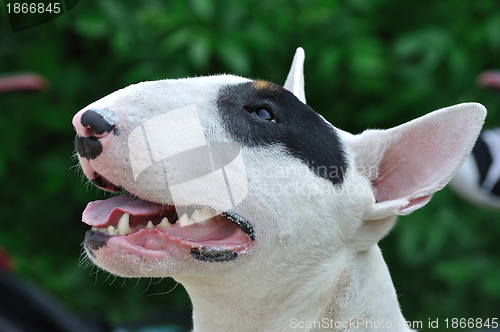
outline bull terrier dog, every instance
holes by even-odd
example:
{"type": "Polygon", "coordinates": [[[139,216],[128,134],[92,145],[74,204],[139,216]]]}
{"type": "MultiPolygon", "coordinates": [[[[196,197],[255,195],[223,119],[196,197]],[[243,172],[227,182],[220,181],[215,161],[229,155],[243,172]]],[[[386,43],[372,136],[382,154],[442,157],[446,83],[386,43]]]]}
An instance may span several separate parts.
{"type": "Polygon", "coordinates": [[[444,108],[389,130],[367,130],[355,136],[335,127],[305,104],[303,72],[304,51],[298,48],[284,87],[264,81],[226,75],[145,82],[123,88],[85,107],[74,116],[75,144],[82,170],[92,183],[107,191],[121,193],[108,199],[89,203],[82,216],[83,221],[92,227],[85,236],[84,247],[91,260],[101,268],[121,277],[172,277],[186,288],[193,305],[193,331],[388,331],[410,331],[414,326],[405,321],[398,304],[396,292],[377,243],[394,227],[398,215],[406,215],[424,206],[434,193],[445,186],[469,154],[481,130],[486,114],[485,107],[476,103],[466,103],[444,108]]]}

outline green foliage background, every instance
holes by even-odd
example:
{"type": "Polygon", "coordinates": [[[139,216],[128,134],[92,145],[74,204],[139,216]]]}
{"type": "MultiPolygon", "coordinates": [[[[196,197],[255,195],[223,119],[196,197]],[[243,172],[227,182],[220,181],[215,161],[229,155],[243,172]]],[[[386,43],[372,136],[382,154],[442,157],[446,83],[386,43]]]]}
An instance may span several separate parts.
{"type": "MultiPolygon", "coordinates": [[[[19,277],[51,294],[83,318],[96,311],[113,323],[125,323],[139,319],[168,306],[189,312],[190,304],[185,292],[171,280],[122,280],[79,263],[83,236],[88,227],[79,221],[87,201],[108,197],[86,183],[75,167],[71,118],[79,109],[113,91],[139,81],[182,77],[226,72],[283,83],[296,47],[303,46],[306,52],[306,93],[308,104],[339,128],[356,133],[368,127],[387,128],[417,117],[435,109],[466,101],[479,101],[489,109],[487,127],[500,126],[500,94],[480,89],[475,82],[480,72],[500,66],[500,2],[496,0],[413,1],[403,0],[284,0],[266,1],[154,0],[136,1],[101,0],[81,2],[69,13],[49,23],[17,33],[10,31],[4,6],[0,10],[0,74],[31,71],[40,73],[50,80],[50,90],[40,94],[14,93],[0,95],[0,242],[14,257],[19,277]]],[[[381,243],[407,320],[422,320],[425,328],[429,319],[500,317],[500,212],[479,209],[461,200],[445,188],[425,208],[399,220],[396,228],[381,243]]]]}

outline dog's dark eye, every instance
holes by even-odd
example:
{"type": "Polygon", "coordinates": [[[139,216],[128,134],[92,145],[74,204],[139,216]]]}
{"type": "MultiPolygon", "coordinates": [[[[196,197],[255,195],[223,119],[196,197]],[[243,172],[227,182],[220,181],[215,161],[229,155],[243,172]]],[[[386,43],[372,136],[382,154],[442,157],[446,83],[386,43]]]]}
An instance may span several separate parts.
{"type": "Polygon", "coordinates": [[[263,108],[260,109],[252,112],[250,114],[255,117],[265,120],[271,121],[272,122],[276,122],[275,118],[274,117],[271,112],[263,108]]]}

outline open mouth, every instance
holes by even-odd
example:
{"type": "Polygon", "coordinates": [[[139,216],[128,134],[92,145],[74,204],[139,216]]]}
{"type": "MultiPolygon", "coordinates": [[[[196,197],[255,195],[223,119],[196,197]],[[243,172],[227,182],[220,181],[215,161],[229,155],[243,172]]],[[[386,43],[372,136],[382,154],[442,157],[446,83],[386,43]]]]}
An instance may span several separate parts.
{"type": "Polygon", "coordinates": [[[109,240],[118,241],[126,246],[140,251],[144,253],[153,251],[158,252],[166,252],[171,251],[173,247],[189,251],[191,256],[201,261],[230,261],[249,249],[255,239],[254,228],[249,221],[235,213],[224,211],[216,211],[208,207],[190,206],[183,207],[153,203],[141,199],[128,193],[108,199],[89,203],[82,216],[82,221],[93,227],[86,235],[85,244],[90,254],[94,256],[94,252],[107,244],[109,240]]]}

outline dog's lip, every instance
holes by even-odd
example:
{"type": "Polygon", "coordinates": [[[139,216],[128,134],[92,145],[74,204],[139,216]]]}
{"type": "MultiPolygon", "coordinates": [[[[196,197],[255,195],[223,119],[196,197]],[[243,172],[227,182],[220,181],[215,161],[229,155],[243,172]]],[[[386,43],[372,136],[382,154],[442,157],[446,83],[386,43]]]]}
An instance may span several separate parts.
{"type": "Polygon", "coordinates": [[[93,184],[102,189],[106,191],[115,192],[117,193],[125,191],[123,187],[117,186],[97,172],[94,171],[94,176],[95,177],[90,180],[93,184]]]}
{"type": "Polygon", "coordinates": [[[254,241],[248,241],[248,237],[241,231],[235,233],[222,244],[217,241],[194,242],[181,239],[162,232],[157,229],[148,230],[144,229],[127,236],[111,236],[92,229],[88,231],[85,237],[85,245],[89,251],[89,254],[95,258],[99,256],[97,253],[104,249],[105,255],[113,255],[113,253],[119,256],[126,257],[130,255],[140,257],[141,260],[148,260],[159,261],[163,260],[167,257],[174,257],[177,259],[184,259],[188,260],[194,258],[203,261],[212,261],[230,260],[248,252],[254,245],[254,241]],[[205,260],[199,253],[205,253],[212,254],[223,253],[215,259],[205,260]],[[230,256],[228,259],[226,255],[230,256]]]}

